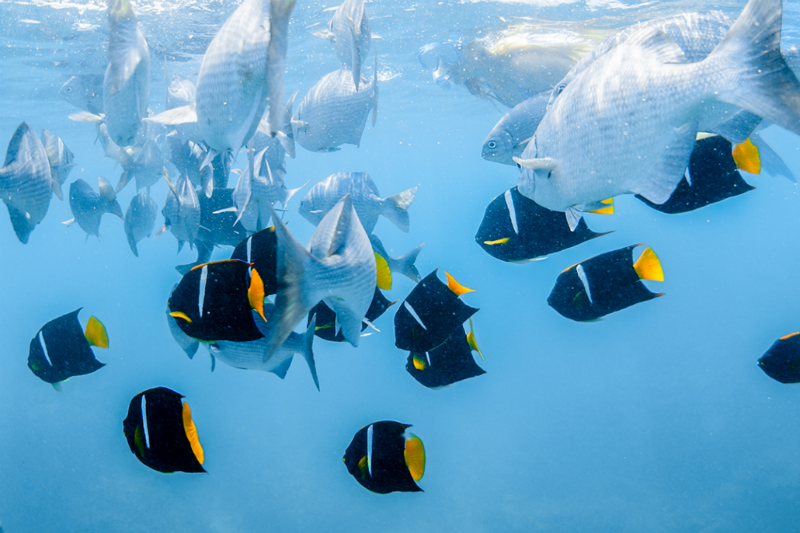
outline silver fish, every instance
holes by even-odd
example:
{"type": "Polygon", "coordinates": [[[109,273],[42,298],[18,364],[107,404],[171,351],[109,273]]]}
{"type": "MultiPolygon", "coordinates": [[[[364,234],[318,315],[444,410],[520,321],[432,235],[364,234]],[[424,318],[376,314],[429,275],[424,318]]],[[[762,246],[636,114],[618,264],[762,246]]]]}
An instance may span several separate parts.
{"type": "Polygon", "coordinates": [[[137,243],[149,236],[152,232],[155,222],[157,214],[157,205],[145,190],[132,198],[129,206],[125,214],[124,223],[124,228],[130,248],[135,256],[138,257],[138,252],[137,243]]]}
{"type": "Polygon", "coordinates": [[[179,176],[175,183],[171,182],[166,168],[163,169],[164,178],[170,188],[162,213],[165,219],[165,224],[158,232],[156,237],[168,229],[177,239],[179,243],[179,252],[185,242],[193,246],[198,234],[201,215],[198,197],[189,179],[183,175],[179,176]]]}
{"type": "Polygon", "coordinates": [[[4,165],[0,170],[0,197],[7,206],[13,227],[18,238],[22,243],[26,243],[35,226],[43,220],[47,212],[52,194],[52,176],[48,157],[44,147],[29,125],[23,121],[16,130],[9,143],[4,165]]]}
{"type": "Polygon", "coordinates": [[[274,178],[282,181],[286,174],[285,157],[288,153],[291,158],[295,158],[295,150],[294,135],[291,123],[293,105],[297,92],[296,90],[285,104],[283,121],[279,131],[280,135],[272,136],[269,131],[269,127],[266,116],[262,119],[250,143],[250,148],[255,154],[267,149],[265,162],[269,165],[274,178]]]}
{"type": "Polygon", "coordinates": [[[370,234],[369,237],[374,252],[382,256],[387,262],[389,269],[392,273],[399,273],[404,275],[413,281],[419,283],[422,278],[415,264],[415,262],[425,243],[421,244],[412,250],[396,258],[391,257],[376,234],[370,234]]]}
{"type": "Polygon", "coordinates": [[[198,77],[195,104],[169,110],[147,120],[167,124],[197,123],[198,135],[215,154],[223,152],[237,153],[252,137],[266,109],[267,101],[271,102],[268,121],[271,132],[278,132],[283,112],[283,76],[288,37],[288,21],[296,0],[245,0],[222,26],[210,44],[203,58],[198,77]]]}
{"type": "Polygon", "coordinates": [[[318,302],[322,301],[336,313],[336,329],[354,346],[358,345],[362,323],[373,299],[377,278],[376,261],[368,238],[348,194],[322,220],[312,235],[307,248],[303,248],[281,222],[275,225],[278,245],[277,264],[278,289],[276,296],[276,310],[269,338],[268,358],[278,349],[294,328],[318,302]]]}
{"type": "Polygon", "coordinates": [[[194,82],[180,75],[176,75],[168,85],[167,92],[166,108],[171,109],[182,106],[191,104],[196,101],[196,86],[194,82]]]}
{"type": "Polygon", "coordinates": [[[532,137],[547,108],[550,97],[550,92],[546,92],[525,100],[508,111],[494,127],[485,140],[482,147],[482,157],[486,160],[508,165],[517,166],[512,157],[519,157],[532,137]]]}
{"type": "Polygon", "coordinates": [[[162,174],[162,170],[166,163],[162,153],[154,139],[147,139],[143,146],[136,151],[136,155],[131,162],[127,163],[121,176],[118,184],[115,189],[117,193],[121,191],[131,179],[135,179],[137,191],[143,189],[149,190],[151,186],[158,182],[162,174]]]}
{"type": "Polygon", "coordinates": [[[73,76],[63,84],[59,91],[59,96],[71,104],[81,109],[96,115],[103,114],[103,82],[104,76],[97,74],[89,74],[73,76]]]}
{"type": "Polygon", "coordinates": [[[359,172],[335,173],[314,186],[301,201],[299,212],[307,220],[313,224],[318,225],[329,211],[346,195],[350,195],[352,203],[367,234],[371,234],[376,226],[379,216],[383,215],[404,232],[409,232],[409,218],[408,209],[411,205],[418,189],[414,187],[390,197],[380,198],[377,186],[367,173],[359,172]]]}
{"type": "Polygon", "coordinates": [[[74,155],[59,137],[45,129],[43,129],[41,137],[42,143],[47,154],[51,170],[53,193],[62,201],[63,197],[62,187],[75,164],[73,163],[74,155]]]}
{"type": "Polygon", "coordinates": [[[361,78],[361,64],[367,57],[372,38],[370,28],[369,19],[366,12],[364,0],[345,0],[336,10],[325,31],[315,33],[316,36],[328,39],[332,42],[335,52],[345,68],[349,68],[353,73],[356,87],[358,91],[361,78]]]}
{"type": "Polygon", "coordinates": [[[636,193],[657,204],[665,203],[683,177],[693,148],[700,116],[715,100],[738,106],[796,133],[800,132],[800,83],[784,61],[779,48],[782,12],[781,0],[751,0],[720,44],[702,61],[690,63],[674,40],[657,27],[646,27],[598,58],[567,85],[545,115],[529,145],[517,161],[521,166],[518,190],[544,207],[567,212],[571,227],[577,224],[582,209],[619,194],[636,193]]]}
{"type": "Polygon", "coordinates": [[[353,144],[359,147],[369,112],[373,111],[372,120],[373,126],[376,120],[378,92],[376,67],[373,81],[357,90],[353,80],[353,74],[350,70],[342,69],[327,74],[312,87],[299,104],[292,124],[294,128],[296,142],[309,151],[320,152],[338,151],[341,144],[353,144]]]}
{"type": "Polygon", "coordinates": [[[319,383],[313,353],[313,344],[316,320],[312,320],[304,334],[300,334],[292,331],[283,343],[267,359],[268,338],[275,306],[266,302],[263,308],[267,323],[257,312],[253,312],[254,320],[265,337],[252,341],[241,342],[227,341],[218,341],[207,346],[213,356],[225,363],[236,368],[270,372],[284,379],[295,354],[302,355],[307,362],[317,389],[319,390],[319,383]]]}
{"type": "Polygon", "coordinates": [[[122,211],[112,187],[106,179],[100,176],[98,182],[99,194],[92,189],[90,185],[80,178],[70,185],[69,200],[74,219],[66,222],[68,224],[74,221],[89,235],[100,237],[99,232],[100,223],[103,215],[107,213],[113,214],[123,219],[122,211]]]}

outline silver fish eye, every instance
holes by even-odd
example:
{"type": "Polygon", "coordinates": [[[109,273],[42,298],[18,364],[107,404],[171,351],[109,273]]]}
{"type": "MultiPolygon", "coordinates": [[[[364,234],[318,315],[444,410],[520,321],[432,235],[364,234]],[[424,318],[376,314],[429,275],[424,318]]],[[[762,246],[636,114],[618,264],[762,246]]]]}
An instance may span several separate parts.
{"type": "Polygon", "coordinates": [[[494,149],[497,147],[497,143],[494,141],[490,141],[487,145],[489,149],[494,149]]]}

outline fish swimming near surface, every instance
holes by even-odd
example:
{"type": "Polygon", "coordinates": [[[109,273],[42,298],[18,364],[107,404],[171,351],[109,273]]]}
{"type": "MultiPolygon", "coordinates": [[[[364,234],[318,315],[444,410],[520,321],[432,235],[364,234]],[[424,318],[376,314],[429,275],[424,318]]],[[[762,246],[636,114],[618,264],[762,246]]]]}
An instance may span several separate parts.
{"type": "Polygon", "coordinates": [[[167,88],[167,92],[166,109],[171,109],[182,106],[191,104],[196,101],[196,84],[188,78],[176,74],[170,82],[167,88]]]}
{"type": "MultiPolygon", "coordinates": [[[[314,318],[316,323],[315,334],[324,340],[332,342],[343,342],[346,340],[341,331],[336,331],[336,315],[324,302],[320,301],[309,313],[308,324],[311,324],[312,318],[314,318]]],[[[386,310],[396,302],[392,302],[385,297],[377,286],[372,301],[368,310],[365,316],[365,320],[362,324],[362,333],[368,326],[367,322],[372,323],[385,313],[386,310]]]]}
{"type": "Polygon", "coordinates": [[[369,20],[365,7],[365,0],[345,0],[335,11],[326,31],[313,33],[315,35],[330,40],[333,45],[335,53],[345,68],[349,68],[353,73],[357,91],[361,77],[361,64],[367,57],[372,39],[369,20]]]}
{"type": "Polygon", "coordinates": [[[51,170],[53,193],[61,200],[63,200],[62,186],[66,181],[70,172],[75,165],[74,160],[74,154],[70,151],[61,138],[45,129],[42,130],[41,140],[48,158],[51,170]]]}
{"type": "Polygon", "coordinates": [[[583,210],[590,209],[600,201],[621,194],[639,194],[657,205],[666,202],[681,180],[688,165],[701,119],[717,102],[735,105],[796,133],[800,133],[800,84],[781,56],[780,45],[782,0],[751,0],[718,46],[703,60],[690,64],[682,48],[660,28],[645,26],[595,60],[572,80],[555,99],[518,162],[522,167],[518,184],[519,192],[551,210],[565,211],[573,227],[583,210]],[[618,91],[620,86],[631,90],[618,91]]]}
{"type": "Polygon", "coordinates": [[[759,367],[771,378],[781,383],[789,384],[792,383],[800,383],[800,332],[795,332],[782,337],[773,343],[773,344],[758,361],[759,367]]]}
{"type": "Polygon", "coordinates": [[[141,392],[133,397],[129,405],[128,413],[123,423],[123,431],[131,451],[140,462],[152,469],[164,473],[171,473],[179,471],[190,473],[203,473],[204,453],[200,443],[196,427],[192,419],[189,404],[182,400],[185,396],[162,386],[141,392]]]}
{"type": "Polygon", "coordinates": [[[84,331],[77,317],[82,307],[72,312],[55,319],[45,324],[31,341],[28,359],[28,366],[35,375],[44,381],[53,385],[55,389],[61,391],[61,383],[74,376],[89,374],[98,370],[106,365],[96,359],[91,347],[108,348],[109,344],[107,332],[103,324],[95,317],[91,316],[84,331]]]}
{"type": "Polygon", "coordinates": [[[637,245],[633,245],[596,256],[572,266],[561,272],[547,300],[548,304],[564,317],[577,321],[591,321],[634,305],[664,295],[650,292],[640,280],[664,281],[664,276],[660,262],[653,250],[647,247],[635,263],[632,258],[632,251],[637,245]]]}
{"type": "Polygon", "coordinates": [[[0,169],[0,197],[7,206],[13,228],[20,242],[27,243],[32,231],[44,218],[48,210],[52,193],[52,175],[48,157],[44,146],[28,124],[23,121],[14,133],[9,143],[4,164],[0,169]]]}
{"type": "Polygon", "coordinates": [[[124,220],[123,214],[111,184],[100,175],[98,182],[99,194],[92,189],[90,185],[80,178],[70,185],[69,196],[69,202],[74,218],[64,224],[75,222],[88,234],[100,238],[99,231],[102,216],[107,213],[115,215],[124,220]]]}
{"type": "Polygon", "coordinates": [[[358,346],[362,323],[372,301],[377,278],[376,260],[366,233],[355,210],[350,196],[346,194],[322,220],[312,235],[307,248],[303,248],[282,223],[275,224],[278,246],[276,311],[271,333],[269,354],[278,348],[294,328],[321,299],[337,316],[336,327],[341,330],[345,339],[354,346],[358,346]]]}
{"type": "MultiPolygon", "coordinates": [[[[562,213],[550,210],[540,206],[523,195],[514,187],[496,198],[487,206],[483,219],[475,237],[476,242],[491,256],[506,262],[526,262],[542,259],[551,254],[570,248],[587,241],[606,234],[594,232],[588,228],[583,217],[572,231],[562,213]]],[[[613,212],[613,202],[605,207],[604,213],[613,212]]]]}
{"type": "Polygon", "coordinates": [[[454,278],[447,273],[448,285],[439,280],[436,269],[418,283],[399,307],[394,317],[395,335],[395,344],[399,349],[422,354],[430,351],[445,343],[455,329],[474,315],[479,309],[467,305],[460,300],[459,296],[472,291],[458,283],[454,278]]]}
{"type": "Polygon", "coordinates": [[[168,184],[170,191],[167,195],[165,205],[162,211],[166,224],[155,234],[158,236],[168,229],[179,240],[179,252],[185,242],[193,246],[198,234],[201,216],[199,200],[196,192],[188,178],[184,175],[179,176],[174,184],[170,181],[167,169],[163,168],[164,178],[168,184]]]}
{"type": "Polygon", "coordinates": [[[124,218],[124,228],[131,251],[137,257],[139,257],[137,243],[145,238],[150,236],[154,227],[158,209],[155,202],[146,191],[142,191],[132,198],[124,218]]]}
{"type": "Polygon", "coordinates": [[[502,164],[516,166],[513,157],[519,157],[529,142],[546,111],[550,96],[549,91],[525,100],[508,111],[494,127],[484,141],[481,154],[484,159],[502,164]]]}
{"type": "Polygon", "coordinates": [[[390,272],[403,274],[414,282],[418,282],[422,279],[415,264],[417,257],[426,243],[423,243],[407,253],[395,258],[391,257],[386,250],[378,236],[374,234],[370,234],[369,236],[374,252],[381,256],[387,262],[390,272]]]}
{"type": "Polygon", "coordinates": [[[343,460],[350,474],[363,486],[370,491],[382,494],[398,491],[409,492],[419,492],[423,490],[415,483],[423,478],[425,466],[425,451],[422,441],[414,435],[406,432],[410,425],[392,421],[378,421],[362,428],[356,433],[346,451],[343,460]]]}
{"type": "Polygon", "coordinates": [[[253,318],[250,310],[255,310],[265,320],[263,308],[264,304],[264,287],[258,271],[248,264],[237,260],[224,260],[197,266],[185,274],[170,296],[169,301],[170,314],[176,319],[179,326],[187,335],[202,342],[228,341],[251,341],[264,337],[253,318]]]}
{"type": "Polygon", "coordinates": [[[265,296],[275,294],[278,288],[277,273],[278,241],[274,225],[248,237],[237,244],[229,259],[236,259],[252,265],[259,273],[263,283],[265,296]]]}
{"type": "Polygon", "coordinates": [[[63,84],[59,91],[59,96],[71,104],[83,110],[96,115],[101,115],[103,112],[103,88],[104,74],[80,74],[72,77],[63,84]]]}
{"type": "Polygon", "coordinates": [[[471,318],[470,320],[470,334],[465,333],[463,324],[456,327],[445,342],[432,350],[422,353],[410,353],[407,360],[406,369],[409,374],[421,384],[429,388],[438,389],[466,379],[472,378],[487,373],[477,365],[472,355],[472,351],[480,351],[476,345],[471,318]]]}
{"type": "Polygon", "coordinates": [[[147,120],[169,125],[196,123],[199,137],[211,150],[209,160],[219,153],[228,152],[234,155],[251,139],[270,101],[268,120],[270,133],[278,134],[283,113],[283,77],[288,39],[288,23],[296,0],[245,0],[222,26],[209,45],[201,64],[196,86],[196,103],[169,110],[147,120]]]}
{"type": "Polygon", "coordinates": [[[346,195],[350,194],[353,205],[367,234],[371,234],[377,223],[379,216],[383,215],[404,232],[409,232],[409,218],[408,209],[416,196],[417,186],[390,197],[381,198],[377,187],[369,175],[363,172],[345,172],[333,174],[314,186],[301,201],[299,212],[307,220],[316,226],[338,201],[346,195]]]}
{"type": "Polygon", "coordinates": [[[371,109],[372,111],[372,126],[376,124],[378,95],[377,68],[376,64],[372,83],[366,84],[362,81],[358,90],[355,85],[352,71],[345,69],[336,70],[324,76],[312,87],[299,104],[292,122],[296,141],[307,150],[315,152],[326,152],[337,151],[342,144],[352,144],[358,147],[371,109]]]}

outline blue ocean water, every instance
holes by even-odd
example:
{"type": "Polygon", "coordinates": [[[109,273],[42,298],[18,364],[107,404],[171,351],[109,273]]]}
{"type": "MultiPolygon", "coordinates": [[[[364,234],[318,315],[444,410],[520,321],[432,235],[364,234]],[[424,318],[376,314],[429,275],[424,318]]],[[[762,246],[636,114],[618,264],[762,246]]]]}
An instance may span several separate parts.
{"type": "MultiPolygon", "coordinates": [[[[190,361],[170,336],[165,319],[166,296],[181,276],[173,268],[197,257],[168,234],[140,243],[138,259],[131,254],[119,218],[104,216],[100,241],[60,222],[73,218],[68,203],[55,200],[25,246],[17,240],[6,215],[0,214],[0,518],[5,533],[86,532],[416,531],[787,532],[800,529],[800,427],[796,386],[776,383],[755,362],[778,337],[798,330],[800,197],[796,184],[768,174],[746,178],[757,190],[685,215],[660,215],[631,197],[618,198],[615,216],[587,215],[592,230],[615,232],[533,263],[520,265],[498,262],[475,245],[474,236],[489,201],[516,183],[517,170],[480,159],[481,142],[506,109],[457,86],[441,90],[416,60],[419,46],[456,35],[479,35],[526,16],[565,21],[600,20],[606,28],[686,10],[721,9],[735,17],[745,2],[542,2],[371,2],[366,3],[377,45],[381,87],[377,126],[366,130],[361,145],[319,155],[298,147],[296,159],[287,159],[287,186],[296,187],[342,171],[368,171],[384,196],[418,185],[407,235],[382,218],[375,231],[394,257],[425,242],[417,264],[423,276],[438,267],[477,291],[461,298],[481,310],[473,319],[487,374],[440,390],[424,389],[404,371],[407,354],[394,347],[391,310],[374,324],[382,331],[362,339],[359,348],[317,340],[314,347],[321,388],[317,393],[303,360],[295,361],[286,378],[217,364],[213,373],[204,347],[190,361]],[[569,322],[545,303],[559,271],[581,260],[637,242],[653,247],[661,259],[667,281],[647,285],[664,296],[590,323],[569,322]],[[157,385],[185,394],[205,452],[207,474],[162,474],[146,468],[131,454],[121,428],[131,397],[157,385]],[[356,430],[378,419],[405,422],[424,441],[428,460],[421,493],[372,494],[356,484],[340,460],[356,430]],[[80,307],[101,319],[109,330],[110,349],[94,351],[106,367],[64,383],[61,394],[32,375],[26,364],[30,340],[45,322],[80,307]]],[[[0,1],[0,142],[5,143],[22,120],[60,135],[76,156],[70,182],[80,177],[93,184],[99,174],[116,184],[121,170],[103,156],[92,126],[67,120],[76,109],[58,97],[58,89],[71,75],[104,71],[108,33],[105,6],[96,2],[0,1]]],[[[170,71],[192,76],[211,37],[237,5],[231,2],[151,2],[133,4],[153,57],[151,108],[164,109],[163,57],[168,55],[170,71]]],[[[322,75],[340,66],[328,43],[310,34],[326,24],[336,4],[298,1],[291,20],[286,91],[304,94],[322,75]]],[[[763,135],[793,170],[800,168],[798,137],[772,125],[763,135]]],[[[784,43],[789,47],[800,39],[800,6],[785,2],[784,43]]],[[[304,244],[315,229],[298,214],[296,199],[285,214],[291,231],[304,244]]],[[[403,300],[414,283],[397,275],[389,299],[403,300]]],[[[161,182],[152,189],[160,210],[168,189],[161,182]]],[[[131,185],[119,195],[124,210],[134,192],[131,185]]],[[[229,257],[230,248],[216,249],[214,259],[229,257]]]]}

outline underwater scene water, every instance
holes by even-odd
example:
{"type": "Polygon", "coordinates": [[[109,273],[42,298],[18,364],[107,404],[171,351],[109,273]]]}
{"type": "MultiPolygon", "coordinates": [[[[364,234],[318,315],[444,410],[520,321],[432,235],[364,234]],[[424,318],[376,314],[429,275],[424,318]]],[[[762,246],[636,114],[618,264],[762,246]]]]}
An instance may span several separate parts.
{"type": "MultiPolygon", "coordinates": [[[[324,35],[340,4],[298,0],[288,20],[282,103],[297,91],[292,117],[271,140],[293,136],[296,157],[285,157],[284,190],[302,187],[290,200],[274,202],[289,232],[304,247],[316,230],[302,206],[312,187],[337,172],[367,172],[384,199],[416,187],[406,232],[384,214],[373,228],[391,259],[424,245],[415,262],[420,276],[449,274],[472,292],[446,297],[479,310],[464,325],[482,352],[463,348],[485,373],[438,388],[424,387],[405,366],[434,367],[427,347],[416,361],[396,346],[395,316],[402,312],[430,331],[403,303],[418,283],[397,271],[384,295],[393,304],[352,343],[313,338],[313,354],[320,391],[299,351],[286,374],[236,368],[209,355],[215,339],[204,339],[191,359],[176,341],[168,324],[171,292],[205,244],[177,241],[178,219],[159,237],[165,203],[176,198],[162,174],[202,199],[209,182],[190,184],[169,143],[194,139],[204,152],[210,134],[135,119],[134,139],[122,156],[98,131],[118,118],[87,103],[103,103],[103,78],[109,63],[109,14],[130,6],[149,50],[149,71],[139,77],[149,86],[146,117],[193,102],[181,99],[175,80],[198,86],[196,120],[202,117],[198,72],[209,43],[242,3],[199,0],[90,2],[0,0],[0,140],[4,147],[24,121],[37,137],[45,129],[59,137],[74,155],[60,199],[53,197],[41,222],[31,228],[0,214],[0,334],[0,531],[7,533],[84,532],[418,531],[785,532],[798,530],[800,487],[799,389],[770,377],[757,363],[778,339],[799,330],[800,196],[797,188],[765,154],[759,173],[740,173],[753,190],[683,214],[660,213],[630,194],[615,195],[613,216],[583,212],[585,224],[601,236],[529,261],[504,262],[483,250],[509,242],[476,243],[476,234],[493,200],[500,203],[525,169],[481,157],[486,136],[512,106],[553,87],[586,52],[627,25],[682,13],[718,10],[734,21],[747,4],[741,0],[625,2],[614,0],[365,2],[372,40],[357,50],[358,25],[350,12],[343,44],[324,35]],[[660,296],[589,321],[569,320],[547,302],[562,271],[598,255],[638,243],[656,252],[665,281],[635,281],[660,296]],[[304,146],[301,101],[326,74],[344,68],[350,78],[360,52],[362,102],[346,112],[366,127],[360,140],[311,151],[304,146]],[[183,395],[203,449],[202,473],[163,473],[142,463],[156,439],[154,411],[139,410],[139,393],[163,386],[183,395]],[[90,349],[105,366],[53,386],[33,373],[27,356],[42,346],[49,365],[59,342],[38,336],[45,323],[79,309],[80,328],[96,316],[108,331],[108,349],[90,349]],[[400,421],[424,443],[424,476],[410,483],[425,491],[378,494],[362,486],[382,458],[372,432],[377,421],[400,421]],[[115,192],[120,212],[109,206],[94,237],[78,222],[69,187],[80,178],[95,195],[99,175],[114,189],[151,140],[164,161],[115,192]],[[123,219],[136,193],[148,190],[158,209],[155,224],[131,251],[123,219]],[[370,456],[356,467],[341,460],[357,440],[370,456]],[[65,95],[64,85],[86,88],[94,80],[94,100],[65,95]],[[139,416],[136,434],[122,430],[129,411],[139,416]]],[[[800,174],[800,143],[795,133],[766,122],[758,130],[762,155],[773,150],[791,174],[800,174]]],[[[800,35],[800,3],[785,0],[780,43],[788,62],[800,35]]],[[[249,170],[248,134],[242,144],[225,185],[232,190],[249,170]]],[[[584,290],[566,304],[594,305],[600,282],[580,274],[584,290]]],[[[3,191],[11,156],[0,176],[0,196],[12,210],[27,192],[3,191]]],[[[230,259],[233,245],[213,246],[211,261],[230,259]]],[[[597,171],[611,171],[622,160],[598,158],[597,171]]],[[[291,325],[299,338],[307,330],[306,312],[291,325]]],[[[254,76],[251,71],[228,88],[234,96],[254,76]]],[[[370,248],[368,280],[382,271],[370,248]]],[[[347,270],[337,278],[345,285],[362,275],[347,270]]],[[[226,113],[224,105],[206,115],[209,121],[226,113]]],[[[247,314],[258,297],[242,296],[247,314]]],[[[345,306],[352,292],[334,293],[345,306]]],[[[558,232],[568,223],[558,212],[558,232]]]]}

